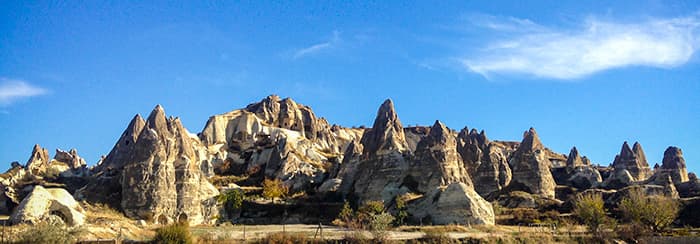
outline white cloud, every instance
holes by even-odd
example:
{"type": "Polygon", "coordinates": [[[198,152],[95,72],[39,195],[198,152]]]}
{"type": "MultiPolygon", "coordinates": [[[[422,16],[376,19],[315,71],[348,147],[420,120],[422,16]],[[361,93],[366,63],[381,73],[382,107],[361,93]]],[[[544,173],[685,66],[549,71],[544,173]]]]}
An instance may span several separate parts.
{"type": "Polygon", "coordinates": [[[509,34],[503,40],[484,46],[481,50],[461,59],[461,64],[469,70],[483,75],[488,78],[490,74],[524,74],[539,77],[559,79],[575,79],[606,70],[629,66],[643,66],[663,68],[670,68],[682,65],[689,61],[700,45],[700,20],[698,15],[682,18],[652,19],[637,23],[619,23],[588,18],[579,29],[567,30],[548,28],[537,24],[531,21],[508,18],[498,21],[492,17],[476,23],[499,34],[509,34]]]}
{"type": "Polygon", "coordinates": [[[326,49],[331,48],[338,44],[339,41],[340,43],[340,35],[339,31],[335,30],[337,31],[333,31],[333,35],[330,40],[297,50],[294,52],[293,59],[297,59],[310,55],[314,54],[326,49]]]}
{"type": "Polygon", "coordinates": [[[10,79],[4,78],[0,78],[0,105],[5,106],[9,105],[19,99],[37,96],[42,95],[47,93],[47,90],[43,88],[34,86],[22,80],[10,79]]]}

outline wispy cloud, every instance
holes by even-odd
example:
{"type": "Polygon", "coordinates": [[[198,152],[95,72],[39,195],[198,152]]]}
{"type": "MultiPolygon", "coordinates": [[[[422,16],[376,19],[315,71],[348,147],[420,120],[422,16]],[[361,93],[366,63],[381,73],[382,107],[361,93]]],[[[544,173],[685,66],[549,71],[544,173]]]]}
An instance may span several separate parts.
{"type": "Polygon", "coordinates": [[[42,95],[47,93],[46,89],[32,85],[22,80],[4,78],[0,78],[0,106],[7,106],[11,104],[20,99],[42,95]]]}
{"type": "Polygon", "coordinates": [[[310,55],[314,54],[333,47],[338,44],[341,40],[339,31],[335,30],[333,33],[332,37],[328,41],[316,44],[313,45],[308,47],[299,49],[294,52],[293,59],[297,59],[310,55]]]}
{"type": "Polygon", "coordinates": [[[487,77],[491,74],[522,74],[563,80],[580,78],[605,70],[629,66],[643,66],[663,68],[671,68],[686,64],[700,46],[700,14],[687,17],[660,19],[650,19],[636,23],[624,23],[594,18],[588,18],[572,29],[560,29],[543,26],[526,19],[490,17],[471,22],[496,34],[508,34],[504,38],[489,45],[485,45],[478,50],[465,57],[460,58],[460,63],[469,70],[487,77]]]}

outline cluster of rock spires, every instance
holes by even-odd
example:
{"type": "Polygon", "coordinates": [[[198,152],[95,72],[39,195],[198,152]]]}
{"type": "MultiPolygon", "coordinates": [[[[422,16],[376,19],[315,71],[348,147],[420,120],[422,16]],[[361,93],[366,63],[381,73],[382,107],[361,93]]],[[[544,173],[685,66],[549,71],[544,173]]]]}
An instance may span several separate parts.
{"type": "Polygon", "coordinates": [[[71,193],[76,200],[109,204],[132,218],[161,224],[184,220],[192,224],[211,224],[221,211],[215,200],[220,191],[207,180],[216,175],[247,176],[246,184],[258,185],[266,178],[281,179],[292,191],[337,196],[352,201],[381,200],[390,210],[398,197],[408,197],[409,218],[414,222],[440,224],[495,224],[491,201],[510,207],[536,207],[543,202],[564,205],[576,192],[603,191],[612,199],[633,187],[641,186],[650,191],[684,198],[700,196],[700,183],[695,175],[688,174],[681,150],[670,146],[664,154],[663,164],[652,171],[638,142],[631,149],[626,141],[610,167],[595,166],[573,146],[568,155],[558,154],[545,147],[534,128],[525,131],[521,142],[493,141],[488,139],[485,132],[467,128],[456,132],[439,121],[428,127],[419,126],[404,128],[390,99],[381,104],[371,128],[347,128],[330,124],[323,118],[317,117],[311,109],[292,100],[272,95],[240,109],[210,117],[200,134],[191,134],[177,118],[167,117],[162,106],[156,106],[145,120],[139,114],[133,118],[110,152],[89,170],[75,149],[68,151],[57,150],[53,159],[49,159],[48,151],[36,145],[26,165],[13,163],[12,168],[0,176],[0,213],[13,213],[12,222],[33,223],[59,211],[65,223],[81,224],[83,209],[67,200],[71,193]],[[67,191],[45,184],[53,179],[72,179],[67,191]]]}

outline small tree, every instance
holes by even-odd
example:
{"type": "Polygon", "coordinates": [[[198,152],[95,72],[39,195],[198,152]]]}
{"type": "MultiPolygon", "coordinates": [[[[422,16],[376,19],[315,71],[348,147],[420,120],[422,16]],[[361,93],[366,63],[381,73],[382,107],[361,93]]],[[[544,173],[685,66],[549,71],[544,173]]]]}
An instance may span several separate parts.
{"type": "Polygon", "coordinates": [[[394,220],[394,217],[385,211],[384,207],[384,203],[381,201],[366,201],[358,210],[356,215],[357,221],[361,223],[362,227],[371,231],[376,238],[382,240],[386,235],[386,231],[394,220]]]}
{"type": "Polygon", "coordinates": [[[350,205],[347,201],[345,201],[343,207],[338,215],[338,219],[347,227],[352,227],[352,222],[354,218],[354,212],[350,205]]]}
{"type": "Polygon", "coordinates": [[[265,179],[263,182],[263,191],[262,195],[266,198],[271,199],[274,204],[275,197],[276,198],[280,198],[285,196],[288,192],[288,188],[284,185],[282,181],[278,179],[270,180],[272,179],[265,179]]]}
{"type": "Polygon", "coordinates": [[[592,194],[584,194],[577,196],[577,198],[574,207],[574,214],[587,226],[588,230],[596,236],[600,236],[602,231],[602,226],[610,221],[609,220],[606,214],[602,197],[601,193],[594,193],[592,194]]]}
{"type": "Polygon", "coordinates": [[[217,199],[219,203],[223,204],[225,210],[227,214],[230,214],[241,209],[243,202],[245,198],[245,195],[242,190],[238,189],[234,189],[223,193],[219,195],[217,199]]]}
{"type": "Polygon", "coordinates": [[[634,224],[640,224],[646,226],[655,232],[661,231],[670,225],[677,217],[679,210],[679,203],[670,197],[666,196],[646,196],[643,190],[639,188],[634,188],[630,190],[628,195],[621,200],[619,208],[626,220],[627,220],[634,224]]]}
{"type": "Polygon", "coordinates": [[[403,225],[405,220],[408,216],[407,207],[407,198],[409,198],[405,195],[401,195],[396,197],[395,201],[397,212],[395,220],[395,224],[398,226],[403,225]]]}

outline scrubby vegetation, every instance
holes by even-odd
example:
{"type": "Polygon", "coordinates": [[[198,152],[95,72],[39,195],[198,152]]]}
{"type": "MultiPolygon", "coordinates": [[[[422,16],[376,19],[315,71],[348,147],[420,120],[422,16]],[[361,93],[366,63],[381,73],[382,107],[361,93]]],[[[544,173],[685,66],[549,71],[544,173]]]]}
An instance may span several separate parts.
{"type": "Polygon", "coordinates": [[[262,184],[263,188],[263,190],[262,194],[264,198],[270,199],[274,202],[275,198],[281,198],[287,195],[288,194],[288,190],[287,186],[285,186],[281,180],[277,179],[271,180],[273,179],[265,179],[262,184]]]}
{"type": "Polygon", "coordinates": [[[152,242],[158,244],[162,243],[175,244],[190,244],[194,243],[188,225],[183,223],[179,223],[163,227],[156,230],[156,234],[152,242]]]}
{"type": "Polygon", "coordinates": [[[219,203],[220,203],[224,206],[224,210],[228,213],[233,213],[241,209],[243,202],[245,199],[245,194],[242,190],[238,189],[234,189],[225,192],[219,195],[217,199],[219,203]]]}
{"type": "Polygon", "coordinates": [[[59,224],[53,223],[42,223],[26,229],[18,235],[18,237],[13,243],[22,244],[68,244],[76,242],[83,231],[79,228],[69,228],[59,224]]]}
{"type": "Polygon", "coordinates": [[[573,212],[578,218],[588,229],[588,231],[597,237],[602,237],[602,232],[604,226],[612,223],[612,219],[609,218],[604,207],[604,202],[601,194],[596,193],[592,194],[584,194],[577,196],[574,206],[573,212]]]}

